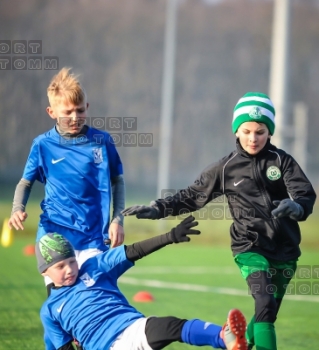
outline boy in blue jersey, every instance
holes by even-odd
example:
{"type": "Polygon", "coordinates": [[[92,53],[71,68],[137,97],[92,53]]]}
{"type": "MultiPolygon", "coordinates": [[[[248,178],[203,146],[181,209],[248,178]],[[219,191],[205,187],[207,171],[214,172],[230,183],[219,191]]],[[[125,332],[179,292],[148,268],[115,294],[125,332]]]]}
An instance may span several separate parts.
{"type": "Polygon", "coordinates": [[[51,278],[55,285],[50,296],[43,305],[40,313],[45,332],[46,350],[72,350],[72,340],[75,336],[80,342],[85,350],[152,350],[162,349],[171,343],[176,341],[198,346],[209,346],[216,348],[235,350],[247,350],[247,344],[245,338],[246,321],[242,313],[236,309],[230,310],[225,326],[223,327],[196,319],[189,320],[172,317],[146,317],[130,305],[119,289],[117,283],[119,277],[134,265],[135,261],[170,244],[190,241],[189,235],[197,235],[201,232],[192,228],[199,224],[190,215],[168,233],[130,245],[115,248],[90,258],[79,269],[72,245],[61,235],[57,233],[50,233],[42,236],[36,245],[36,254],[39,272],[43,275],[51,278]]]}
{"type": "Polygon", "coordinates": [[[48,87],[47,92],[50,105],[47,109],[47,113],[56,121],[56,125],[49,131],[35,138],[20,181],[17,186],[14,197],[11,217],[9,221],[9,226],[18,230],[23,228],[23,223],[27,217],[25,209],[33,183],[37,180],[44,185],[45,196],[41,204],[42,211],[37,233],[37,241],[48,232],[58,232],[67,238],[74,247],[79,266],[88,258],[109,248],[105,243],[110,240],[113,247],[121,245],[124,239],[123,217],[120,211],[124,209],[125,191],[122,163],[110,136],[107,132],[95,129],[85,124],[89,105],[86,94],[77,77],[70,72],[70,68],[63,68],[58,74],[54,76],[48,87]],[[110,218],[110,209],[111,197],[113,202],[113,214],[110,218]]]}

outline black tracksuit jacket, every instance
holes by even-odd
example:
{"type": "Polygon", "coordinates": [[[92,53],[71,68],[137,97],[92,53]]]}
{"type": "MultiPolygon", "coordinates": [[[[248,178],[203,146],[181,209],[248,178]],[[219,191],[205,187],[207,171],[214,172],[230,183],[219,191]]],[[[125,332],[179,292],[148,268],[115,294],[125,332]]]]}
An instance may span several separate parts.
{"type": "Polygon", "coordinates": [[[276,219],[272,217],[271,212],[275,207],[272,201],[290,198],[303,207],[304,213],[300,221],[304,221],[312,212],[316,198],[316,194],[311,184],[298,164],[291,155],[271,144],[269,140],[263,149],[255,156],[249,155],[241,146],[237,138],[236,150],[219,161],[208,166],[199,176],[192,185],[185,189],[181,190],[173,196],[156,200],[161,217],[180,215],[186,211],[193,212],[203,207],[218,196],[225,195],[227,199],[229,208],[233,221],[230,230],[232,251],[234,255],[244,252],[253,252],[258,253],[268,258],[280,261],[296,260],[301,254],[299,246],[301,238],[298,222],[287,217],[276,219]]]}

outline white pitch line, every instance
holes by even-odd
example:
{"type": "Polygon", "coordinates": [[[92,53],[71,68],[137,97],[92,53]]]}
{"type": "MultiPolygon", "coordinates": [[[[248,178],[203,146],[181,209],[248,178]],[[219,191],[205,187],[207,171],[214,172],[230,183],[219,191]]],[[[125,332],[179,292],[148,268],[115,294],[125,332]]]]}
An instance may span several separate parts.
{"type": "Polygon", "coordinates": [[[203,266],[191,267],[174,266],[170,267],[160,266],[148,266],[142,267],[144,266],[138,267],[137,266],[127,272],[127,274],[148,274],[146,273],[155,274],[188,274],[186,275],[193,274],[235,274],[239,272],[239,268],[225,267],[207,267],[203,266]]]}
{"type": "MultiPolygon", "coordinates": [[[[166,282],[155,280],[142,280],[130,277],[122,276],[119,280],[120,283],[143,286],[158,288],[169,289],[182,290],[187,291],[206,292],[210,293],[227,295],[244,296],[251,297],[247,290],[246,291],[232,288],[216,287],[211,287],[200,285],[180,283],[166,282]]],[[[300,301],[309,302],[314,302],[319,303],[319,296],[301,295],[287,295],[283,298],[286,300],[300,301]]]]}

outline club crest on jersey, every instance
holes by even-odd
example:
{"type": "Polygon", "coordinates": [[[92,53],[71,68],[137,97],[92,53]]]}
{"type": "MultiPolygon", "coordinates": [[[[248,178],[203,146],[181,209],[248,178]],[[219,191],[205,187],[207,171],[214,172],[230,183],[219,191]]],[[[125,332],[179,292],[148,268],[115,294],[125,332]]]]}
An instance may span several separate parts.
{"type": "Polygon", "coordinates": [[[249,111],[249,116],[254,119],[258,119],[262,117],[262,113],[259,107],[255,106],[249,111]]]}
{"type": "Polygon", "coordinates": [[[80,278],[86,286],[87,287],[93,286],[95,284],[95,280],[94,279],[90,277],[88,273],[84,273],[80,278]]]}
{"type": "Polygon", "coordinates": [[[278,180],[281,176],[281,172],[279,168],[275,166],[270,166],[267,170],[266,174],[269,180],[270,179],[271,181],[275,181],[278,180]]]}
{"type": "Polygon", "coordinates": [[[93,151],[94,163],[99,163],[103,162],[103,157],[102,148],[94,148],[93,151]]]}

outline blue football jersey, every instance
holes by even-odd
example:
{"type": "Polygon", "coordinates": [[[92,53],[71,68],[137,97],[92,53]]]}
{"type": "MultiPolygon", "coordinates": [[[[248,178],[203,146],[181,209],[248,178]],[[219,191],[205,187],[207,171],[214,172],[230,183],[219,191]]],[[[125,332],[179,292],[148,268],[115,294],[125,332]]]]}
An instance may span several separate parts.
{"type": "Polygon", "coordinates": [[[106,132],[88,127],[86,134],[67,140],[60,136],[55,127],[34,139],[24,171],[23,178],[32,182],[37,180],[44,184],[45,190],[45,195],[41,205],[42,210],[37,235],[37,241],[45,234],[49,232],[58,232],[67,238],[77,251],[89,248],[97,248],[105,250],[103,239],[108,238],[108,230],[110,218],[111,188],[111,179],[123,173],[122,163],[110,135],[106,132]]]}
{"type": "Polygon", "coordinates": [[[87,260],[81,267],[77,280],[73,286],[52,289],[50,297],[46,300],[41,309],[40,314],[45,331],[46,349],[51,350],[53,345],[56,350],[76,337],[85,350],[107,350],[121,333],[136,320],[145,316],[130,305],[125,297],[118,288],[117,283],[118,278],[135,264],[126,258],[124,246],[120,246],[98,255],[87,260]]]}

